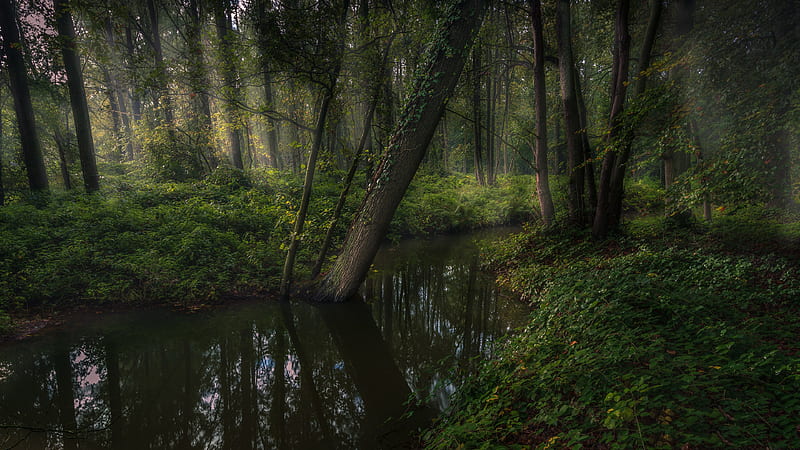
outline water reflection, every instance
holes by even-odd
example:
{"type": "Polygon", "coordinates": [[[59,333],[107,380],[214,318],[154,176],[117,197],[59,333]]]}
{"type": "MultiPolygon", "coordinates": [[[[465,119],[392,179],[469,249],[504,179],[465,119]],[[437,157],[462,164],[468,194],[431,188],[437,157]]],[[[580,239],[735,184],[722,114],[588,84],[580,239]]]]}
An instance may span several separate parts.
{"type": "Polygon", "coordinates": [[[221,449],[280,448],[403,448],[411,432],[447,404],[446,370],[437,363],[453,355],[456,363],[474,355],[491,352],[491,342],[509,327],[519,324],[524,315],[522,307],[499,296],[492,282],[477,272],[477,252],[471,238],[463,237],[410,242],[381,251],[374,272],[362,290],[366,303],[318,307],[299,302],[291,305],[274,303],[242,305],[192,316],[155,311],[87,319],[33,341],[0,348],[0,448],[217,448],[221,449]],[[401,419],[412,393],[431,402],[431,408],[417,409],[410,420],[401,419]]]}

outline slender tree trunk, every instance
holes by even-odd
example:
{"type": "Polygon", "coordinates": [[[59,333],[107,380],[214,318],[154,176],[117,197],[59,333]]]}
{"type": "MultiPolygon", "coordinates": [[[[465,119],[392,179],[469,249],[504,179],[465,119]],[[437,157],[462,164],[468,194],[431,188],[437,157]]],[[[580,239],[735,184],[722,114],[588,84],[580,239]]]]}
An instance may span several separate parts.
{"type": "Polygon", "coordinates": [[[2,48],[5,55],[11,90],[13,97],[23,156],[23,160],[25,165],[30,189],[34,191],[46,191],[49,187],[37,130],[28,82],[27,73],[23,56],[21,50],[20,34],[17,25],[17,15],[11,0],[0,0],[0,34],[2,34],[2,48]]]}
{"type": "Polygon", "coordinates": [[[333,215],[332,221],[328,228],[316,262],[311,274],[312,278],[316,278],[320,273],[333,237],[333,235],[338,224],[350,189],[369,135],[372,121],[378,98],[377,94],[371,102],[369,109],[366,114],[364,126],[360,140],[344,183],[344,187],[337,202],[333,215]]]}
{"type": "Polygon", "coordinates": [[[333,87],[324,93],[317,124],[314,134],[314,138],[308,161],[306,165],[306,170],[302,200],[295,221],[294,229],[290,237],[290,241],[284,266],[281,283],[280,293],[282,300],[287,300],[289,295],[291,286],[293,279],[293,269],[301,235],[303,231],[312,189],[316,161],[323,141],[325,124],[330,104],[333,94],[333,87]]]}
{"type": "Polygon", "coordinates": [[[204,13],[201,8],[201,2],[197,0],[189,0],[189,13],[190,19],[186,28],[186,41],[188,56],[186,61],[189,80],[192,128],[190,132],[195,136],[194,143],[197,148],[197,152],[209,170],[215,169],[219,164],[219,162],[214,143],[214,135],[212,116],[208,91],[208,76],[204,54],[202,35],[204,13]]]}
{"type": "Polygon", "coordinates": [[[62,135],[60,127],[56,126],[53,137],[56,144],[57,151],[59,156],[59,164],[62,178],[65,190],[71,190],[72,188],[71,180],[69,170],[69,159],[67,154],[69,145],[68,139],[62,135]]]}
{"type": "Polygon", "coordinates": [[[571,39],[571,23],[570,0],[558,0],[556,24],[557,28],[560,82],[564,113],[566,140],[567,166],[567,173],[569,177],[569,187],[568,202],[570,221],[577,226],[583,226],[585,222],[584,175],[583,161],[584,155],[579,141],[580,121],[575,90],[575,69],[571,39]]]}
{"type": "Polygon", "coordinates": [[[65,68],[77,140],[78,150],[83,175],[84,185],[87,192],[92,192],[99,189],[99,176],[96,164],[95,153],[88,107],[86,100],[80,59],[76,47],[76,37],[72,17],[70,13],[68,0],[55,0],[54,4],[56,21],[65,68]]]}
{"type": "Polygon", "coordinates": [[[468,51],[483,19],[487,4],[480,0],[464,0],[459,2],[452,13],[448,12],[448,19],[437,33],[435,44],[423,75],[414,80],[414,86],[396,130],[368,189],[363,203],[346,237],[342,252],[325,278],[319,286],[316,297],[320,301],[343,301],[353,296],[364,279],[397,207],[419,166],[462,71],[468,51]]]}
{"type": "Polygon", "coordinates": [[[544,48],[541,0],[528,0],[531,11],[533,36],[534,68],[534,85],[536,132],[536,141],[534,153],[537,194],[541,210],[542,220],[545,226],[551,226],[555,216],[555,212],[549,185],[548,170],[547,116],[546,105],[546,83],[544,63],[544,48]]]}
{"type": "Polygon", "coordinates": [[[472,99],[473,121],[474,150],[473,157],[475,178],[481,186],[486,184],[483,162],[483,148],[482,127],[483,127],[481,115],[481,55],[481,51],[480,47],[476,45],[472,53],[472,99]]]}
{"type": "Polygon", "coordinates": [[[169,92],[166,69],[163,54],[160,31],[158,5],[152,0],[147,0],[147,7],[150,20],[151,32],[151,42],[153,49],[155,67],[157,74],[157,82],[156,103],[163,115],[163,119],[166,125],[169,139],[171,144],[174,144],[176,140],[175,133],[174,113],[171,99],[169,92]]]}
{"type": "MultiPolygon", "coordinates": [[[[129,160],[134,160],[137,155],[141,154],[141,144],[136,138],[134,131],[141,118],[141,99],[135,88],[132,86],[128,89],[131,105],[131,114],[130,118],[131,130],[130,136],[131,148],[129,155],[129,160]]],[[[133,33],[130,26],[125,26],[125,46],[128,60],[127,63],[127,69],[128,73],[133,73],[136,69],[133,62],[135,57],[135,50],[133,37],[133,33]]]]}
{"type": "Polygon", "coordinates": [[[0,90],[0,206],[5,206],[5,196],[4,175],[3,171],[4,149],[3,145],[4,133],[2,111],[3,113],[3,104],[2,93],[0,90]]]}
{"type": "MultiPolygon", "coordinates": [[[[608,143],[618,142],[617,147],[607,151],[603,163],[598,194],[598,203],[593,226],[593,236],[602,238],[613,228],[618,226],[621,220],[624,182],[634,137],[633,130],[623,130],[621,121],[628,81],[628,68],[630,56],[630,37],[628,33],[628,23],[629,5],[627,0],[621,0],[617,10],[616,25],[615,64],[613,73],[612,108],[609,121],[610,131],[608,143]]],[[[649,68],[652,50],[660,20],[662,6],[660,1],[654,0],[650,4],[651,9],[648,24],[640,54],[638,71],[640,75],[634,85],[633,94],[636,98],[645,92],[647,78],[643,73],[649,68]]]]}
{"type": "Polygon", "coordinates": [[[113,67],[106,70],[105,73],[109,90],[109,94],[110,105],[112,109],[112,120],[114,120],[114,113],[118,116],[121,123],[123,132],[119,136],[124,139],[125,147],[121,156],[123,160],[129,160],[133,158],[133,141],[131,121],[128,111],[126,99],[121,86],[116,68],[118,61],[116,54],[117,46],[114,37],[113,21],[110,15],[105,18],[104,25],[104,29],[109,58],[113,67]]]}
{"type": "Polygon", "coordinates": [[[496,139],[495,134],[495,127],[496,123],[495,116],[495,99],[496,85],[494,74],[491,68],[494,63],[493,53],[489,47],[488,53],[486,85],[486,91],[487,95],[486,104],[486,174],[487,185],[495,185],[495,143],[496,139]]]}
{"type": "Polygon", "coordinates": [[[620,150],[616,142],[623,132],[621,122],[626,96],[630,55],[630,36],[628,30],[629,0],[619,0],[615,21],[615,40],[612,73],[611,102],[611,110],[609,118],[609,131],[606,143],[607,147],[603,160],[600,176],[597,207],[593,227],[593,236],[598,237],[604,237],[610,230],[618,224],[614,222],[610,203],[612,195],[612,174],[621,159],[620,150]]]}
{"type": "Polygon", "coordinates": [[[579,76],[577,73],[573,78],[575,84],[574,89],[580,126],[580,131],[577,138],[579,143],[581,156],[584,166],[585,184],[590,215],[589,217],[593,217],[597,204],[597,188],[595,179],[594,152],[591,146],[588,136],[588,113],[579,76]]]}
{"type": "Polygon", "coordinates": [[[239,87],[238,72],[233,55],[235,51],[233,44],[233,33],[230,16],[223,5],[219,4],[214,9],[215,24],[219,41],[220,59],[222,63],[222,74],[224,98],[224,108],[228,133],[231,160],[234,167],[241,170],[245,169],[242,152],[241,131],[240,120],[238,116],[236,103],[239,95],[239,87]]]}

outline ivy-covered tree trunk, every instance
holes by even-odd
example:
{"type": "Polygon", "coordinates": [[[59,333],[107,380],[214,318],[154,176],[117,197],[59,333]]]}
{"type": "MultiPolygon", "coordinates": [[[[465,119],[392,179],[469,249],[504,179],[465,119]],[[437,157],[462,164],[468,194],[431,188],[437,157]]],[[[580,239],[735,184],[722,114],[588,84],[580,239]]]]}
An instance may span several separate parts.
{"type": "Polygon", "coordinates": [[[94,146],[88,107],[86,100],[80,59],[76,47],[76,37],[72,17],[70,13],[68,0],[55,0],[54,4],[56,24],[61,44],[62,53],[67,79],[69,94],[77,140],[78,150],[83,176],[84,186],[87,192],[99,190],[99,175],[97,170],[94,146]]]}
{"type": "Polygon", "coordinates": [[[13,97],[23,156],[30,189],[34,191],[45,191],[49,187],[38,135],[28,82],[26,69],[23,56],[21,52],[22,46],[17,21],[17,15],[11,0],[0,0],[0,32],[2,36],[2,50],[6,57],[6,65],[9,76],[9,81],[13,97]]]}
{"type": "Polygon", "coordinates": [[[385,236],[394,213],[422,160],[460,75],[473,40],[479,28],[486,10],[486,3],[481,0],[461,0],[450,6],[440,28],[436,32],[424,69],[414,81],[414,87],[404,109],[398,126],[375,173],[364,200],[347,234],[342,251],[329,272],[319,285],[315,296],[318,301],[344,301],[356,294],[358,287],[365,278],[376,252],[385,236]]]}
{"type": "Polygon", "coordinates": [[[553,223],[555,212],[549,185],[548,169],[547,118],[545,81],[543,27],[541,5],[541,0],[529,0],[529,5],[531,9],[531,16],[533,36],[534,70],[534,85],[536,132],[536,140],[534,153],[537,195],[540,205],[542,220],[545,226],[549,226],[553,223]]]}

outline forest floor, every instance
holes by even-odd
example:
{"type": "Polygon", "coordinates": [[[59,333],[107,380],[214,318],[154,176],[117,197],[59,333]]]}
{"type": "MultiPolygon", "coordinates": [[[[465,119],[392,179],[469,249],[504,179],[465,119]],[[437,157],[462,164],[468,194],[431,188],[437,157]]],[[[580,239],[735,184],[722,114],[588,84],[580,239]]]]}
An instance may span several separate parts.
{"type": "Polygon", "coordinates": [[[662,218],[640,218],[629,223],[625,234],[598,243],[582,233],[547,233],[531,229],[487,249],[487,266],[498,273],[499,280],[533,307],[529,324],[507,340],[496,357],[481,364],[477,371],[467,375],[452,407],[424,437],[427,448],[703,448],[800,448],[800,283],[800,222],[796,216],[753,208],[716,216],[712,224],[672,230],[662,218]]]}

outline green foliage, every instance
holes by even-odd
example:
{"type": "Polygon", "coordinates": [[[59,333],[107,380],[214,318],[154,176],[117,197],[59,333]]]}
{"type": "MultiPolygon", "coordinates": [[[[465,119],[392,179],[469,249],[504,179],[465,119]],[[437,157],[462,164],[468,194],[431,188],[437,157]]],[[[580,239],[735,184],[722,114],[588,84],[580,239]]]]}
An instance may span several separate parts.
{"type": "Polygon", "coordinates": [[[500,176],[495,186],[481,187],[472,176],[464,175],[441,176],[437,175],[422,175],[415,179],[396,213],[390,229],[390,236],[413,235],[421,235],[473,229],[522,221],[531,218],[535,185],[531,176],[500,176]]]}
{"type": "Polygon", "coordinates": [[[498,357],[485,362],[477,375],[467,379],[447,416],[425,436],[429,448],[683,448],[761,448],[770,447],[793,448],[800,446],[796,418],[800,411],[800,367],[796,337],[800,319],[800,269],[788,257],[772,254],[758,256],[725,254],[686,242],[668,245],[631,239],[594,243],[575,235],[545,235],[531,231],[512,237],[489,254],[503,284],[527,295],[533,306],[530,324],[506,342],[498,357]]]}
{"type": "MultiPolygon", "coordinates": [[[[278,283],[288,237],[293,226],[302,189],[302,179],[289,173],[271,170],[247,173],[229,168],[219,168],[200,181],[147,183],[127,175],[109,174],[102,194],[59,193],[50,195],[46,201],[26,202],[16,201],[0,210],[0,312],[43,306],[60,306],[71,303],[148,302],[185,304],[211,301],[227,296],[270,292],[278,283]]],[[[532,185],[527,176],[502,179],[497,188],[482,188],[469,178],[454,176],[450,177],[423,177],[415,182],[393,227],[396,236],[450,231],[505,223],[529,216],[532,185]]],[[[331,170],[318,176],[298,258],[298,276],[306,276],[329,226],[340,190],[343,174],[331,170]]],[[[336,232],[335,244],[341,241],[363,195],[363,174],[355,182],[336,232]]],[[[115,172],[123,173],[129,167],[120,165],[115,172]]]]}

